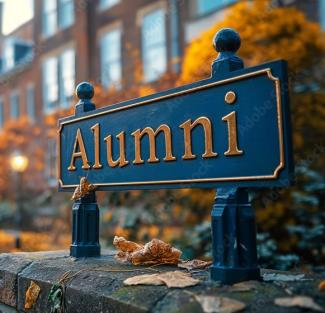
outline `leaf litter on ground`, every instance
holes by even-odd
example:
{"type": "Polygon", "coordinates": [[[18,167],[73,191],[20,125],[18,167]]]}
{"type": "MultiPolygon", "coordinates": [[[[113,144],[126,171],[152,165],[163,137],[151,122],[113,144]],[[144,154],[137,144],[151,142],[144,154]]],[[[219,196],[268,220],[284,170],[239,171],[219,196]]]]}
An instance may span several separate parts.
{"type": "Polygon", "coordinates": [[[179,271],[169,271],[171,272],[166,272],[154,274],[137,275],[126,279],[123,283],[128,286],[137,285],[165,285],[169,288],[183,288],[187,287],[194,286],[200,283],[200,280],[194,278],[188,273],[183,272],[179,271]]]}
{"type": "Polygon", "coordinates": [[[232,292],[243,292],[250,291],[256,289],[257,289],[258,285],[257,287],[258,282],[256,281],[244,281],[246,282],[242,282],[234,284],[231,287],[230,285],[229,291],[232,292]]]}
{"type": "Polygon", "coordinates": [[[204,269],[210,266],[213,263],[210,261],[206,261],[195,259],[191,260],[185,261],[184,260],[180,260],[179,264],[178,262],[178,267],[181,268],[183,268],[189,270],[189,271],[199,269],[204,269]]]}
{"type": "Polygon", "coordinates": [[[320,312],[325,312],[323,308],[318,305],[311,297],[303,296],[294,296],[296,297],[292,297],[276,298],[274,301],[275,304],[279,306],[286,307],[299,307],[304,309],[308,309],[320,312]]]}
{"type": "Polygon", "coordinates": [[[232,313],[239,312],[245,309],[246,305],[243,302],[225,297],[198,295],[194,295],[195,299],[199,302],[204,312],[205,313],[232,313]]]}

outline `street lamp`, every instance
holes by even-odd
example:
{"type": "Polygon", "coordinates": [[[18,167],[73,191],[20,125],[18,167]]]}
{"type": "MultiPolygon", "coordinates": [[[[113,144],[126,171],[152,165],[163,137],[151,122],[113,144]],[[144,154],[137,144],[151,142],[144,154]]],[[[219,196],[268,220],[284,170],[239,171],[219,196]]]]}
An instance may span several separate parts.
{"type": "Polygon", "coordinates": [[[28,165],[29,162],[27,157],[18,153],[15,153],[10,159],[10,165],[13,171],[18,173],[22,173],[23,172],[27,169],[28,165]]]}
{"type": "Polygon", "coordinates": [[[16,209],[17,207],[15,218],[15,222],[17,229],[18,232],[15,237],[16,237],[16,241],[15,245],[17,249],[20,249],[21,245],[20,234],[21,228],[22,206],[22,196],[21,198],[22,190],[23,186],[22,177],[23,172],[27,169],[29,161],[27,157],[18,152],[17,152],[11,156],[10,161],[10,165],[12,169],[17,175],[17,182],[16,187],[17,185],[16,196],[16,209]]]}

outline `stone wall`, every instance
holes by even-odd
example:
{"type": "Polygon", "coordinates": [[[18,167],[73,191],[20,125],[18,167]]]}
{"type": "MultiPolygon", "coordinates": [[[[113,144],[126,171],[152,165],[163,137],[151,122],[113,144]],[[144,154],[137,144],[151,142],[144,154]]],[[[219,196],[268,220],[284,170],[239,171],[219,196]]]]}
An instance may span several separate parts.
{"type": "MultiPolygon", "coordinates": [[[[113,252],[105,251],[101,258],[77,259],[69,257],[67,251],[32,253],[0,254],[0,313],[22,312],[43,313],[51,312],[48,297],[52,286],[60,281],[64,275],[69,275],[65,283],[65,312],[72,313],[103,313],[162,312],[171,313],[175,312],[198,313],[204,312],[202,306],[196,300],[195,295],[204,295],[223,296],[244,302],[246,306],[245,312],[280,312],[300,312],[299,308],[287,308],[276,306],[274,302],[274,297],[289,296],[288,291],[297,295],[301,294],[313,297],[318,304],[325,306],[325,296],[318,289],[319,282],[325,275],[311,276],[311,280],[303,280],[295,282],[256,282],[248,288],[244,287],[222,286],[217,282],[210,281],[208,270],[198,270],[193,272],[192,276],[201,280],[199,285],[183,289],[171,288],[164,286],[124,286],[123,281],[129,277],[142,274],[151,274],[160,271],[169,271],[178,269],[172,266],[146,267],[137,267],[127,264],[122,264],[115,261],[113,252]],[[32,281],[40,287],[41,291],[33,308],[28,310],[24,310],[26,292],[32,281]]],[[[264,274],[270,272],[264,270],[264,274]]]]}

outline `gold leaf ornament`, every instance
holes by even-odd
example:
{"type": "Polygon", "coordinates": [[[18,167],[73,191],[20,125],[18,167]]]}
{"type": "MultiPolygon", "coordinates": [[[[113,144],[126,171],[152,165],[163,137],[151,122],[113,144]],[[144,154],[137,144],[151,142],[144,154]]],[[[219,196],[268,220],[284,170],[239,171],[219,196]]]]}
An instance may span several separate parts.
{"type": "Polygon", "coordinates": [[[26,292],[25,299],[25,309],[32,309],[35,304],[38,298],[41,288],[33,281],[31,281],[30,285],[26,292]]]}
{"type": "Polygon", "coordinates": [[[86,177],[82,177],[80,180],[80,184],[77,186],[71,198],[71,200],[77,200],[87,195],[92,191],[95,190],[95,186],[88,182],[86,177]]]}

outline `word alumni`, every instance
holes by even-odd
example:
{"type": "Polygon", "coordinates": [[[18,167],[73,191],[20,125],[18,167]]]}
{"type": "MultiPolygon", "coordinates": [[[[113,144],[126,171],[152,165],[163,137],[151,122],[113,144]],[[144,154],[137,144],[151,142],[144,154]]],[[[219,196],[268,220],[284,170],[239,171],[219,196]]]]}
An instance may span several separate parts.
{"type": "MultiPolygon", "coordinates": [[[[107,165],[112,168],[117,167],[124,167],[130,164],[130,160],[127,160],[126,153],[126,134],[124,130],[115,136],[119,143],[119,157],[114,160],[113,153],[113,139],[112,135],[107,135],[102,143],[100,139],[101,124],[97,123],[90,128],[93,136],[93,150],[94,159],[91,167],[86,150],[90,148],[85,146],[83,136],[80,128],[77,129],[70,164],[68,168],[69,171],[76,171],[75,161],[79,158],[82,160],[82,169],[100,169],[104,166],[100,157],[100,148],[103,143],[106,145],[107,157],[107,165]]],[[[177,160],[173,153],[172,133],[170,127],[166,124],[161,124],[158,128],[154,129],[150,127],[146,127],[142,129],[137,129],[130,134],[133,136],[134,148],[134,158],[131,164],[138,165],[145,163],[142,157],[141,144],[142,139],[147,135],[149,142],[149,154],[148,163],[156,163],[161,161],[156,154],[156,138],[160,133],[164,135],[165,156],[162,161],[171,162],[177,160]]],[[[182,123],[179,127],[183,133],[184,153],[181,159],[186,160],[194,159],[198,156],[192,152],[192,131],[198,127],[202,127],[204,134],[204,145],[205,149],[202,158],[214,158],[218,156],[218,153],[214,151],[213,144],[213,134],[211,121],[206,115],[193,120],[189,119],[182,123]]],[[[239,148],[237,130],[236,112],[233,111],[221,119],[226,123],[228,138],[228,149],[224,153],[225,156],[237,156],[241,155],[245,152],[239,148]]]]}

